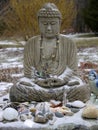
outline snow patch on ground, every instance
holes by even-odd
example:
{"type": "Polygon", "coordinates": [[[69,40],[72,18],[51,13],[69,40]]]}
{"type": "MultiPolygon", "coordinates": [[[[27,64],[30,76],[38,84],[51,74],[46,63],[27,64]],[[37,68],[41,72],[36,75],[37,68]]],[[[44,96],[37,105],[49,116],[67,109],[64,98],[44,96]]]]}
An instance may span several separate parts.
{"type": "Polygon", "coordinates": [[[13,83],[1,82],[0,83],[0,91],[6,90],[12,86],[13,86],[13,83]]]}

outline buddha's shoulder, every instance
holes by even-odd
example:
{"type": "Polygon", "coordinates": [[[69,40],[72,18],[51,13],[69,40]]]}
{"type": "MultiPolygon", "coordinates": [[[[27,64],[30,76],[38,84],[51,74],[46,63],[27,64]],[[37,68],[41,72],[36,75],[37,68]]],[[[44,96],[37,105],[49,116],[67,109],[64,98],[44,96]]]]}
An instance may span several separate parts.
{"type": "Polygon", "coordinates": [[[60,34],[60,38],[62,42],[62,43],[67,44],[67,42],[69,46],[72,45],[72,46],[76,46],[76,44],[72,37],[70,37],[66,35],[60,34]]]}
{"type": "Polygon", "coordinates": [[[72,38],[66,35],[62,34],[60,34],[60,38],[64,40],[72,41],[72,38]]]}
{"type": "Polygon", "coordinates": [[[38,41],[36,40],[40,39],[40,35],[36,35],[38,36],[34,36],[28,39],[27,43],[29,44],[35,42],[33,41],[38,41]]]}

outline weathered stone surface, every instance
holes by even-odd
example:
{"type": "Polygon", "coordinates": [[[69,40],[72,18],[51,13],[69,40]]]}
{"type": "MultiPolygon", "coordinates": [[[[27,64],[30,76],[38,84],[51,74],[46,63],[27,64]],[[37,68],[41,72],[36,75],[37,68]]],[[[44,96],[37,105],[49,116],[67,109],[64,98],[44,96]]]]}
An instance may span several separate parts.
{"type": "Polygon", "coordinates": [[[38,11],[38,20],[40,31],[40,35],[30,38],[25,46],[24,51],[24,77],[30,80],[19,80],[19,82],[10,89],[10,97],[11,101],[16,102],[16,101],[20,102],[27,101],[35,101],[39,102],[44,101],[49,101],[52,99],[57,100],[61,100],[61,102],[64,98],[63,99],[64,92],[65,92],[69,89],[68,94],[67,92],[67,97],[69,101],[81,100],[81,101],[85,102],[89,99],[90,95],[90,91],[86,85],[80,78],[77,73],[77,48],[75,43],[72,39],[61,34],[60,33],[61,14],[59,10],[54,3],[45,3],[42,8],[38,11]]]}

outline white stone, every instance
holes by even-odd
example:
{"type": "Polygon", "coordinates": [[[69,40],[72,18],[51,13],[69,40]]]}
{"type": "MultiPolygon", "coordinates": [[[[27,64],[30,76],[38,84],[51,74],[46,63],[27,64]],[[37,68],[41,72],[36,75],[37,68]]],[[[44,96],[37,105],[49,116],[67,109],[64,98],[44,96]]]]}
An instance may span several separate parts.
{"type": "Polygon", "coordinates": [[[18,118],[18,113],[14,108],[8,107],[10,108],[7,108],[3,111],[3,115],[4,119],[8,120],[9,121],[14,120],[18,118]]]}
{"type": "Polygon", "coordinates": [[[76,100],[76,101],[68,103],[69,104],[74,107],[80,108],[84,108],[82,107],[86,106],[86,104],[79,100],[76,100]]]}

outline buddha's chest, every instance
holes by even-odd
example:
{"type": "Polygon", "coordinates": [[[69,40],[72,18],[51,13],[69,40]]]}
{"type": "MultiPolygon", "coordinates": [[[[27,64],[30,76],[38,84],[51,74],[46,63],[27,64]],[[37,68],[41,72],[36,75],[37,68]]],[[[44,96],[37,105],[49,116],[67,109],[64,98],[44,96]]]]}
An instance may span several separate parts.
{"type": "Polygon", "coordinates": [[[42,60],[46,61],[44,60],[51,60],[56,57],[58,48],[55,41],[51,42],[53,41],[49,42],[44,42],[42,43],[40,52],[42,53],[40,53],[42,60]]]}
{"type": "Polygon", "coordinates": [[[48,71],[49,74],[51,71],[54,71],[54,69],[57,69],[58,63],[58,53],[59,47],[56,43],[55,40],[54,42],[46,43],[44,41],[41,47],[40,54],[41,59],[40,60],[41,64],[40,64],[42,69],[48,71]]]}

